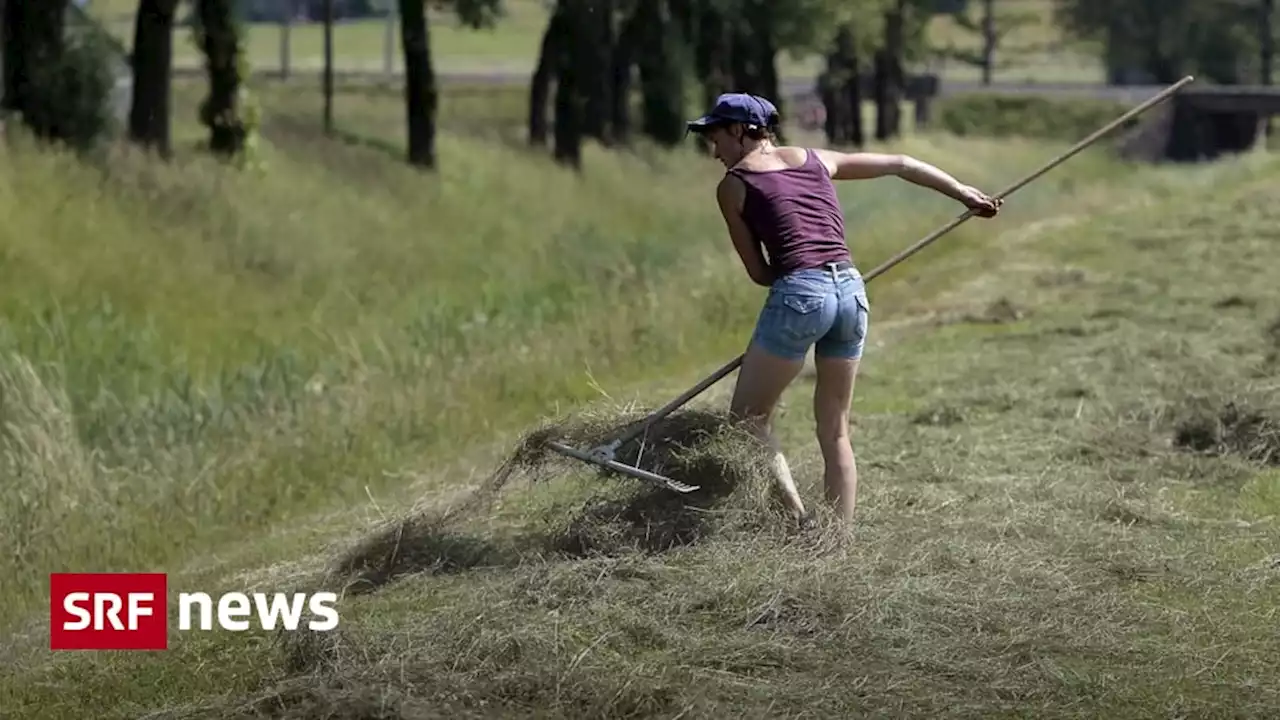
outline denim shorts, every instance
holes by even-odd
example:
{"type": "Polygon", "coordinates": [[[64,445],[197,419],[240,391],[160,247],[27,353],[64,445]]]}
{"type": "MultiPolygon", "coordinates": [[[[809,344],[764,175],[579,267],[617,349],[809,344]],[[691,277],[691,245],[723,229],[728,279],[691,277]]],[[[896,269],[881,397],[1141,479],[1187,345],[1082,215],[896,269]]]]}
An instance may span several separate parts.
{"type": "Polygon", "coordinates": [[[824,268],[800,270],[783,276],[774,282],[758,318],[752,341],[771,353],[787,359],[803,359],[812,345],[817,356],[840,358],[861,358],[868,330],[869,306],[864,281],[856,268],[838,269],[833,265],[824,268]]]}

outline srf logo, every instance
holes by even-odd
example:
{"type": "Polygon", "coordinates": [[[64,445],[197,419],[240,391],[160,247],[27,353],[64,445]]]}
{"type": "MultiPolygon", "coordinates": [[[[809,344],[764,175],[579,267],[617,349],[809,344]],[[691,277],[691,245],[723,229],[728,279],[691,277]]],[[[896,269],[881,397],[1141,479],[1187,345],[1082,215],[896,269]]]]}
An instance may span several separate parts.
{"type": "Polygon", "coordinates": [[[50,650],[163,650],[168,648],[167,617],[167,576],[163,573],[53,573],[50,577],[50,650]]]}
{"type": "MultiPolygon", "coordinates": [[[[50,577],[50,650],[164,650],[168,648],[168,577],[162,573],[53,573],[50,577]]],[[[338,597],[334,592],[300,593],[227,592],[215,597],[203,592],[181,592],[176,599],[177,629],[181,631],[220,629],[237,633],[255,628],[296,630],[304,621],[304,608],[317,618],[306,622],[308,629],[324,632],[336,629],[340,621],[336,608],[338,597]]]]}

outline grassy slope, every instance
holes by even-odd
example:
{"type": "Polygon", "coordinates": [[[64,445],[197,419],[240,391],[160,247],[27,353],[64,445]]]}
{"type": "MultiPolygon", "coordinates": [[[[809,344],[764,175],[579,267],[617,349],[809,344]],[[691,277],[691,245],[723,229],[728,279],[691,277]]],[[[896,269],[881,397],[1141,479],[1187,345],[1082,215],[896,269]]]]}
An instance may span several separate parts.
{"type": "MultiPolygon", "coordinates": [[[[234,177],[199,157],[166,168],[121,156],[105,178],[62,157],[10,149],[0,197],[5,215],[0,305],[5,311],[4,348],[37,365],[50,386],[33,387],[12,368],[10,383],[33,414],[19,420],[41,427],[74,417],[75,426],[52,430],[50,470],[32,466],[48,496],[111,489],[87,507],[23,499],[17,560],[4,622],[39,604],[43,571],[54,558],[67,568],[169,562],[200,542],[271,525],[299,507],[356,500],[388,483],[377,468],[406,465],[524,423],[560,403],[593,395],[585,372],[604,380],[644,377],[662,368],[687,372],[737,349],[759,291],[742,282],[709,194],[718,173],[713,162],[691,156],[613,156],[589,151],[583,179],[491,140],[506,130],[457,114],[464,103],[446,97],[444,125],[459,134],[441,139],[442,180],[425,179],[375,149],[349,148],[318,137],[313,96],[284,93],[268,100],[268,131],[276,140],[265,177],[234,177]],[[48,534],[51,527],[84,517],[84,536],[48,534]],[[697,303],[669,301],[669,289],[698,286],[697,303]],[[128,538],[104,545],[96,533],[112,526],[128,538]],[[94,453],[116,474],[96,475],[94,453]],[[141,501],[153,510],[136,517],[130,509],[141,501]]],[[[860,250],[881,255],[950,217],[952,202],[885,182],[850,193],[852,214],[884,234],[858,239],[860,250]],[[918,211],[909,218],[890,217],[891,207],[911,202],[918,211]]],[[[918,145],[916,149],[975,179],[1011,176],[1031,164],[996,144],[918,145]]],[[[338,121],[392,145],[399,141],[400,104],[393,95],[341,98],[338,121]]],[[[199,90],[179,88],[178,137],[188,141],[199,90]]],[[[1027,195],[1043,204],[1052,199],[1052,179],[1027,195]]],[[[966,228],[954,242],[979,235],[966,228]]]]}
{"type": "MultiPolygon", "coordinates": [[[[333,661],[346,690],[303,677],[286,696],[296,710],[341,699],[352,714],[383,698],[409,716],[507,703],[561,712],[766,716],[870,710],[971,714],[1043,708],[1042,714],[1206,715],[1280,707],[1264,658],[1278,652],[1268,611],[1276,605],[1277,475],[1236,458],[1197,459],[1167,447],[1172,415],[1189,391],[1219,398],[1248,384],[1276,383],[1265,327],[1280,314],[1280,296],[1263,269],[1279,218],[1266,195],[1280,167],[1254,160],[1193,169],[1133,170],[1083,156],[1027,188],[993,226],[968,225],[874,285],[875,339],[855,401],[864,498],[855,542],[819,553],[771,534],[714,537],[664,557],[513,562],[496,549],[475,572],[407,580],[342,605],[346,626],[333,661]],[[976,321],[1002,296],[1029,315],[1013,324],[976,321]]],[[[589,374],[619,398],[665,399],[738,350],[760,298],[737,268],[707,194],[717,169],[688,157],[629,159],[590,153],[587,182],[460,132],[442,140],[443,178],[421,179],[371,150],[338,148],[302,131],[296,119],[312,109],[285,98],[271,107],[277,142],[266,177],[240,180],[195,159],[165,170],[122,160],[109,183],[59,157],[11,150],[0,176],[3,329],[7,466],[25,478],[0,503],[24,550],[2,571],[12,677],[0,683],[0,707],[47,717],[115,716],[219,694],[280,696],[270,683],[315,652],[284,652],[256,637],[186,637],[167,655],[48,656],[39,614],[48,569],[166,568],[179,588],[288,588],[386,515],[439,501],[490,467],[518,429],[560,404],[593,397],[589,374]]],[[[953,215],[949,203],[889,180],[843,188],[859,259],[866,268],[953,215]]],[[[988,188],[1003,185],[1052,154],[1045,146],[913,138],[904,147],[988,188]]],[[[499,529],[527,534],[528,548],[578,512],[588,490],[571,482],[514,493],[492,520],[461,528],[454,551],[499,529]]],[[[790,395],[780,423],[809,498],[817,475],[803,384],[790,395]]],[[[394,99],[371,99],[347,120],[373,134],[393,127],[394,99]]],[[[722,404],[727,382],[707,399],[722,404]]]]}

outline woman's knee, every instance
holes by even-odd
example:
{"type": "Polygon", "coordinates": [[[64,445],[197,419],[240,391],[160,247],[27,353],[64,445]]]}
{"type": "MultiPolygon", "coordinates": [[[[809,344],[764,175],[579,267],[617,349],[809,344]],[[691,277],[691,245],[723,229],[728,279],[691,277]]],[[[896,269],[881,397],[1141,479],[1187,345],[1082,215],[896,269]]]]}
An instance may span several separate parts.
{"type": "Polygon", "coordinates": [[[816,416],[815,431],[819,444],[824,447],[834,446],[841,443],[846,443],[849,439],[848,416],[847,412],[820,413],[816,416]]]}

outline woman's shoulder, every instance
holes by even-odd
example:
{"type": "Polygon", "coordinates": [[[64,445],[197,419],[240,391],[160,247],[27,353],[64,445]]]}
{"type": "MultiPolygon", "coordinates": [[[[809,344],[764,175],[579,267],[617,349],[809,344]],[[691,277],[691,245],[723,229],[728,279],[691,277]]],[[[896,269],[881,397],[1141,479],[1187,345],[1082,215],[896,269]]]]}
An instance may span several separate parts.
{"type": "Polygon", "coordinates": [[[779,146],[777,149],[778,156],[788,165],[792,167],[798,167],[807,163],[810,159],[812,152],[808,147],[802,146],[779,146]]]}

